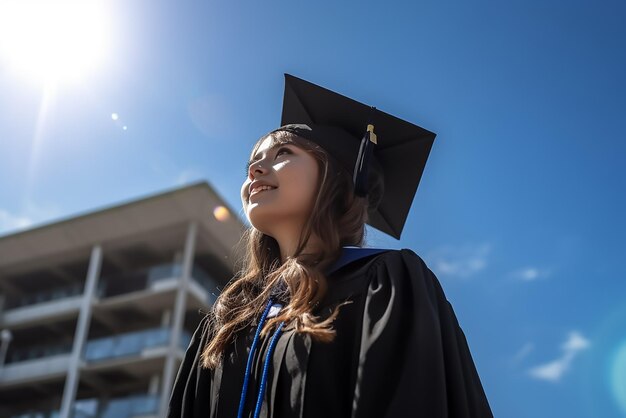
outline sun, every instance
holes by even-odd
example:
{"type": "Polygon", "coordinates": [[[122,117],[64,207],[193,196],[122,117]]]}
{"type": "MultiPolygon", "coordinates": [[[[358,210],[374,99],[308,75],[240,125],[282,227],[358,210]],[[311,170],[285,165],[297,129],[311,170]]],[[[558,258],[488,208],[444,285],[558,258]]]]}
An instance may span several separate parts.
{"type": "Polygon", "coordinates": [[[82,80],[101,65],[105,59],[108,51],[111,31],[110,17],[104,0],[1,0],[0,5],[0,60],[19,74],[35,78],[44,82],[55,83],[82,80]]]}

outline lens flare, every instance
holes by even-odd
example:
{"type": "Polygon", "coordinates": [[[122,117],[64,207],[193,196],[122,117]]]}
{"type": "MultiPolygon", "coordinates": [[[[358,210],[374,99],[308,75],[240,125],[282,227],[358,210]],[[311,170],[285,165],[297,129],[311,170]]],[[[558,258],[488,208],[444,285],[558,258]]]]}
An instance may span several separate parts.
{"type": "Polygon", "coordinates": [[[213,211],[214,216],[218,221],[223,222],[227,221],[230,217],[230,213],[228,209],[226,207],[222,206],[217,206],[213,211]]]}
{"type": "Polygon", "coordinates": [[[611,373],[611,385],[612,393],[622,412],[626,415],[626,341],[623,341],[618,349],[612,362],[611,373]]]}

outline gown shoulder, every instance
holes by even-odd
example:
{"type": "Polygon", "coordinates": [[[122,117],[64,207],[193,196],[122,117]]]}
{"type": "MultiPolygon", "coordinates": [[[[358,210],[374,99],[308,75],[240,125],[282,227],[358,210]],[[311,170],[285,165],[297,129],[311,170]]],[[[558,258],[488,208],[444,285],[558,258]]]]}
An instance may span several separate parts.
{"type": "Polygon", "coordinates": [[[352,412],[353,417],[383,417],[412,416],[445,417],[493,417],[477,372],[464,334],[437,278],[420,257],[410,249],[386,251],[367,261],[359,352],[357,365],[352,412]]]}

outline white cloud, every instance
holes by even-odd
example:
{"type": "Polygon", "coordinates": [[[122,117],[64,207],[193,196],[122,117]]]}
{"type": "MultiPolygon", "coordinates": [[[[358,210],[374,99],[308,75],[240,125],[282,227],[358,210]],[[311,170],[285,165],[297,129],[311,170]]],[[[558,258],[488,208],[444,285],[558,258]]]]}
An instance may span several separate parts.
{"type": "Polygon", "coordinates": [[[164,178],[169,183],[177,187],[201,180],[205,180],[205,176],[201,170],[191,167],[184,168],[176,165],[175,162],[165,155],[156,152],[152,157],[149,163],[151,168],[154,173],[164,178]]]}
{"type": "Polygon", "coordinates": [[[191,183],[191,182],[203,179],[202,174],[198,171],[194,169],[186,169],[179,173],[176,179],[176,186],[180,186],[191,183]]]}
{"type": "Polygon", "coordinates": [[[529,370],[529,374],[535,378],[555,382],[560,380],[565,371],[569,369],[571,361],[573,358],[573,353],[570,352],[566,353],[560,358],[551,362],[535,367],[529,370]]]}
{"type": "Polygon", "coordinates": [[[0,208],[0,233],[4,233],[18,229],[22,229],[31,226],[34,222],[31,218],[21,215],[16,215],[0,208]]]}
{"type": "Polygon", "coordinates": [[[511,272],[510,275],[512,277],[524,281],[533,281],[538,279],[543,278],[549,277],[550,273],[549,269],[543,269],[535,267],[527,267],[511,272]]]}
{"type": "Polygon", "coordinates": [[[569,339],[562,345],[562,349],[568,352],[575,352],[583,350],[590,346],[590,341],[584,338],[579,332],[574,331],[569,333],[569,339]]]}
{"type": "Polygon", "coordinates": [[[438,275],[454,276],[464,278],[469,277],[484,269],[487,265],[487,258],[491,250],[491,244],[484,243],[479,245],[467,245],[460,247],[445,246],[432,251],[425,256],[431,269],[438,275]]]}
{"type": "Polygon", "coordinates": [[[568,338],[561,346],[563,353],[560,357],[550,362],[531,368],[528,372],[531,377],[552,382],[558,382],[571,366],[572,361],[580,351],[587,349],[590,345],[590,341],[585,338],[577,331],[571,331],[568,338]]]}
{"type": "Polygon", "coordinates": [[[49,204],[43,205],[35,204],[29,201],[24,204],[20,213],[13,213],[5,209],[0,208],[0,235],[4,235],[13,233],[19,230],[30,228],[39,224],[53,221],[61,215],[62,211],[57,207],[49,204]]]}
{"type": "Polygon", "coordinates": [[[526,342],[518,351],[513,357],[512,361],[515,365],[519,363],[531,353],[534,349],[534,344],[530,342],[526,342]]]}

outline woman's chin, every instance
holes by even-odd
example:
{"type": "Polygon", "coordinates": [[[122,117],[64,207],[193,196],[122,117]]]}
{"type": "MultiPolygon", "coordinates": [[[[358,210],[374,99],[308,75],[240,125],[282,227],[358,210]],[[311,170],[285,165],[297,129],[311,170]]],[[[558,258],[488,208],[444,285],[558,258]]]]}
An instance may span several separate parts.
{"type": "Polygon", "coordinates": [[[268,233],[269,225],[271,225],[275,216],[271,213],[261,206],[253,203],[252,203],[247,206],[246,211],[246,215],[249,222],[254,228],[262,232],[267,235],[271,235],[268,233]]]}

